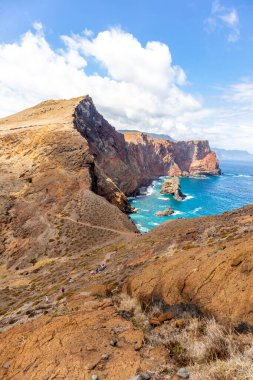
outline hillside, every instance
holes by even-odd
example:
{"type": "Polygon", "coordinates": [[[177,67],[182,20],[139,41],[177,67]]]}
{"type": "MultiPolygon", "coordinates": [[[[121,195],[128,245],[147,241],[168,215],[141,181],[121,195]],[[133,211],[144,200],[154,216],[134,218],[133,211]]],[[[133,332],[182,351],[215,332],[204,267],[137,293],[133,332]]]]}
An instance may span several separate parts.
{"type": "MultiPolygon", "coordinates": [[[[87,252],[81,249],[78,255],[40,259],[34,264],[28,264],[23,270],[11,268],[4,272],[2,266],[1,295],[1,325],[2,329],[0,345],[0,377],[6,379],[42,379],[46,378],[90,379],[92,374],[112,380],[128,380],[138,373],[149,373],[152,379],[170,379],[182,365],[187,365],[193,380],[210,373],[205,379],[218,379],[221,373],[228,374],[227,379],[238,379],[240,375],[251,369],[246,357],[251,341],[251,333],[241,338],[236,335],[227,335],[222,325],[215,325],[210,316],[214,316],[222,323],[231,325],[240,331],[252,331],[252,287],[253,207],[249,206],[220,216],[168,222],[145,235],[128,237],[124,234],[121,240],[87,252]],[[102,272],[92,276],[89,272],[102,262],[106,262],[107,268],[102,272]],[[230,361],[230,355],[237,355],[237,360],[242,360],[239,352],[245,352],[241,366],[230,361]],[[215,357],[207,363],[202,355],[211,355],[212,351],[221,358],[217,362],[215,357]],[[195,345],[202,345],[202,349],[193,357],[195,345]],[[158,318],[167,318],[166,324],[157,322],[158,318]],[[175,339],[182,353],[175,350],[175,339]],[[138,304],[134,297],[139,298],[143,311],[138,304]],[[63,295],[60,290],[63,285],[66,289],[63,295]],[[195,328],[199,329],[199,335],[194,335],[195,328]],[[45,295],[49,295],[49,301],[45,303],[45,295]]],[[[81,226],[80,237],[87,227],[81,226]]]]}
{"type": "Polygon", "coordinates": [[[168,173],[189,175],[201,173],[219,174],[218,163],[207,142],[195,141],[176,143],[163,140],[155,140],[141,134],[128,133],[124,136],[116,131],[97,111],[90,97],[58,101],[50,100],[16,114],[0,120],[1,159],[0,157],[1,178],[0,219],[2,231],[1,238],[1,249],[3,262],[8,268],[14,266],[24,266],[28,263],[42,257],[62,256],[78,253],[81,246],[86,249],[113,239],[119,238],[123,233],[133,233],[137,230],[128,217],[119,211],[130,212],[131,208],[126,196],[137,191],[140,185],[147,183],[155,176],[163,175],[168,173]],[[81,223],[86,224],[86,232],[79,236],[81,223]]]}
{"type": "Polygon", "coordinates": [[[98,113],[90,97],[68,100],[48,101],[0,121],[0,166],[1,170],[0,223],[1,228],[0,247],[0,378],[8,380],[81,379],[90,380],[92,375],[99,379],[121,380],[144,379],[163,380],[168,379],[181,380],[176,374],[180,368],[187,366],[191,380],[250,379],[252,364],[251,354],[253,325],[252,310],[252,293],[253,205],[216,216],[170,221],[144,235],[139,234],[127,214],[131,209],[126,196],[137,191],[140,184],[149,182],[152,177],[170,173],[179,175],[220,174],[218,162],[207,141],[174,142],[154,139],[141,133],[129,132],[121,135],[98,113]]]}

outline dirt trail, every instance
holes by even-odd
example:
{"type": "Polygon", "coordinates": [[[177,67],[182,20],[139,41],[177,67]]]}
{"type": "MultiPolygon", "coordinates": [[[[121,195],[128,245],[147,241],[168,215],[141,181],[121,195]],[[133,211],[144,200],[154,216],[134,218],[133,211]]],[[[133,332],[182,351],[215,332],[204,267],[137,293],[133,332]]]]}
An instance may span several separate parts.
{"type": "Polygon", "coordinates": [[[80,222],[73,219],[69,217],[64,217],[60,215],[56,215],[59,219],[63,219],[68,220],[81,225],[89,227],[98,229],[103,230],[114,232],[118,234],[124,235],[129,237],[129,236],[133,237],[138,235],[134,232],[130,232],[122,231],[110,228],[100,226],[91,224],[92,223],[86,222],[80,222]]]}

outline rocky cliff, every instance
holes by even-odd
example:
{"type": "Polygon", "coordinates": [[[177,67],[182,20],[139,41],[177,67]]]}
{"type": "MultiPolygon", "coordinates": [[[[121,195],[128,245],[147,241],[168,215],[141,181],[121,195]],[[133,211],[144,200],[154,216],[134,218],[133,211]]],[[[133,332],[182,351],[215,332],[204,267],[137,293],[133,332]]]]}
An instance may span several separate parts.
{"type": "MultiPolygon", "coordinates": [[[[98,193],[104,196],[112,203],[116,203],[114,194],[107,190],[108,184],[105,183],[105,178],[112,180],[116,187],[121,190],[124,194],[129,195],[135,192],[140,186],[148,183],[155,177],[165,175],[184,176],[204,174],[218,175],[220,172],[218,161],[214,152],[211,151],[209,146],[208,141],[198,141],[176,142],[165,140],[159,140],[145,134],[138,132],[127,132],[123,134],[117,132],[97,111],[93,103],[91,98],[87,96],[76,107],[74,113],[74,123],[75,127],[85,138],[88,142],[91,151],[95,159],[95,163],[98,193]]],[[[128,210],[125,203],[123,209],[128,210]]]]}
{"type": "Polygon", "coordinates": [[[215,153],[211,151],[208,141],[183,141],[177,142],[166,140],[161,140],[155,139],[142,133],[126,132],[124,134],[126,142],[128,155],[132,170],[135,174],[136,178],[139,178],[139,182],[158,176],[168,175],[175,176],[191,176],[208,174],[213,175],[219,175],[220,171],[219,164],[215,153]]]}
{"type": "MultiPolygon", "coordinates": [[[[51,255],[55,252],[68,252],[69,247],[65,245],[63,236],[66,232],[63,227],[66,223],[66,217],[82,223],[89,223],[109,230],[104,230],[105,239],[109,238],[119,230],[136,230],[129,219],[109,204],[115,205],[125,213],[132,211],[126,196],[133,193],[143,184],[147,183],[154,177],[167,174],[192,175],[202,173],[219,174],[218,162],[214,153],[210,151],[208,142],[175,142],[163,140],[155,140],[151,137],[140,133],[118,133],[97,111],[90,96],[86,97],[59,101],[50,100],[11,116],[0,120],[1,178],[0,219],[3,232],[1,238],[1,250],[8,253],[8,265],[13,265],[21,260],[23,252],[29,253],[31,260],[42,254],[51,255]],[[52,225],[50,219],[58,222],[59,226],[52,225]],[[65,222],[61,223],[64,216],[65,222]]],[[[94,228],[83,237],[83,245],[87,248],[96,241],[94,228]]],[[[73,236],[72,246],[78,244],[73,228],[71,232],[73,236]]]]}
{"type": "Polygon", "coordinates": [[[0,226],[1,230],[0,245],[1,261],[9,267],[22,267],[31,261],[35,262],[39,258],[73,255],[96,246],[109,240],[121,237],[123,233],[134,232],[135,228],[131,221],[116,207],[111,204],[119,204],[124,211],[129,207],[126,197],[103,171],[97,162],[88,142],[74,127],[73,116],[76,108],[83,99],[74,99],[62,101],[47,101],[13,116],[0,120],[0,226]],[[100,195],[107,195],[110,203],[100,195]]]}

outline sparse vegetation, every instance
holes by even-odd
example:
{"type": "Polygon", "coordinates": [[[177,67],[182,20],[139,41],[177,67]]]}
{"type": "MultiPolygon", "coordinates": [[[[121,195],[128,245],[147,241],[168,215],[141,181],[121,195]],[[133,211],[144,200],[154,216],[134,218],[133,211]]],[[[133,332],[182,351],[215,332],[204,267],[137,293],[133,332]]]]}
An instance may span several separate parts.
{"type": "Polygon", "coordinates": [[[191,380],[249,380],[253,379],[253,345],[251,341],[247,336],[242,339],[232,330],[223,326],[214,319],[205,318],[201,319],[195,318],[190,318],[183,320],[173,320],[152,329],[149,323],[149,316],[157,316],[162,313],[158,306],[149,307],[147,313],[142,310],[140,302],[136,299],[132,298],[125,294],[120,294],[112,297],[120,315],[132,321],[137,328],[144,330],[145,336],[145,345],[152,348],[164,346],[167,349],[169,360],[166,367],[158,369],[156,375],[160,379],[166,372],[169,380],[171,378],[169,374],[173,365],[177,367],[187,366],[191,375],[191,380]]]}
{"type": "Polygon", "coordinates": [[[30,260],[30,262],[33,266],[37,263],[37,259],[35,258],[34,258],[30,260]]]}
{"type": "Polygon", "coordinates": [[[142,329],[143,331],[147,331],[150,327],[148,320],[148,318],[143,311],[140,303],[137,299],[133,298],[132,298],[126,294],[122,293],[122,294],[114,296],[113,300],[116,305],[119,312],[122,316],[126,316],[131,320],[135,327],[142,329]]]}

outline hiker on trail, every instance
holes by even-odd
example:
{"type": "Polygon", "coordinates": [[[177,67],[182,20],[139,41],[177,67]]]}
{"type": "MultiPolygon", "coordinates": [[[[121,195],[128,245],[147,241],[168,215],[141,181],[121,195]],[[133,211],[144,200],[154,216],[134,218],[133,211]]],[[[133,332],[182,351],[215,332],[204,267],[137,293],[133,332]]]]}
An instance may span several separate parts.
{"type": "Polygon", "coordinates": [[[48,303],[49,302],[49,298],[46,294],[45,298],[45,302],[48,303]]]}
{"type": "Polygon", "coordinates": [[[61,289],[62,294],[63,293],[65,292],[65,288],[63,286],[61,289]]]}
{"type": "Polygon", "coordinates": [[[96,273],[99,273],[101,269],[101,265],[99,264],[96,269],[96,273]]]}
{"type": "Polygon", "coordinates": [[[106,267],[105,263],[102,263],[101,268],[100,266],[100,271],[102,271],[106,269],[106,267]]]}

